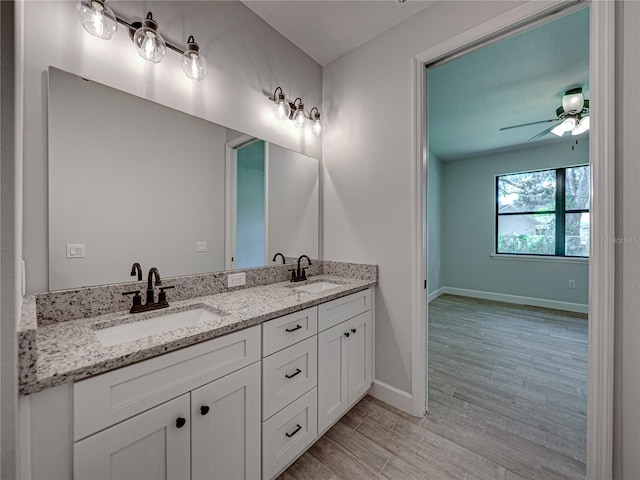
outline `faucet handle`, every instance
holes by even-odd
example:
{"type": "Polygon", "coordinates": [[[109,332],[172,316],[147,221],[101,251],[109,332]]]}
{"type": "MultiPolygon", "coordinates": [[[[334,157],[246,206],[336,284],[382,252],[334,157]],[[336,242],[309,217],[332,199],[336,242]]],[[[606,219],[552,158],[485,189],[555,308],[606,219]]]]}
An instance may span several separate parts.
{"type": "Polygon", "coordinates": [[[298,277],[297,276],[296,269],[289,269],[288,271],[292,272],[291,278],[290,282],[296,282],[298,277]]]}
{"type": "Polygon", "coordinates": [[[140,294],[140,290],[134,290],[136,291],[123,292],[122,295],[125,296],[130,295],[134,295],[133,300],[132,306],[130,310],[130,313],[135,313],[141,309],[142,307],[142,298],[140,294]]]}
{"type": "Polygon", "coordinates": [[[158,304],[160,305],[164,305],[168,306],[167,295],[165,291],[165,290],[169,289],[173,289],[176,287],[173,285],[169,286],[167,286],[159,287],[158,304]]]}
{"type": "Polygon", "coordinates": [[[306,268],[308,267],[302,267],[301,270],[300,276],[298,280],[299,281],[306,281],[307,279],[306,272],[306,268]]]}

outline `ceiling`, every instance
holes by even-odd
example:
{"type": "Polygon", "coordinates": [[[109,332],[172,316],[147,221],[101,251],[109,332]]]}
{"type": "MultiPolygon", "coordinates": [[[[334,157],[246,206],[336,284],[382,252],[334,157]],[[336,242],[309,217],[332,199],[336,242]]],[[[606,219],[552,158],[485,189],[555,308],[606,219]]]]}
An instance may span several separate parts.
{"type": "MultiPolygon", "coordinates": [[[[444,161],[465,158],[549,142],[565,141],[569,138],[550,134],[531,142],[527,140],[553,124],[540,124],[499,132],[501,127],[555,118],[555,109],[561,105],[564,92],[572,87],[582,87],[585,98],[589,99],[589,9],[584,8],[580,10],[472,52],[429,70],[428,83],[429,99],[429,147],[431,152],[444,161]]],[[[575,138],[586,137],[586,133],[575,138]]]]}
{"type": "Polygon", "coordinates": [[[324,66],[432,4],[436,0],[407,0],[403,2],[396,0],[357,0],[353,1],[335,0],[299,0],[293,1],[281,0],[277,1],[267,0],[242,0],[246,5],[275,29],[306,53],[322,66],[324,66]]]}

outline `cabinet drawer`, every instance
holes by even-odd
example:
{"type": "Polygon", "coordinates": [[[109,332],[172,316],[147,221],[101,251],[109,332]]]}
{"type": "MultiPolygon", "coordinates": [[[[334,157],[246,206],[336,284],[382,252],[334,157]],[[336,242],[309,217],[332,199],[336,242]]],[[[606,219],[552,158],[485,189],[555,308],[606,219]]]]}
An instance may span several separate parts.
{"type": "Polygon", "coordinates": [[[316,440],[317,432],[317,390],[315,388],[263,423],[262,435],[263,455],[263,479],[271,479],[283,469],[316,440]]]}
{"type": "Polygon", "coordinates": [[[166,401],[246,366],[260,359],[260,326],[254,327],[236,332],[100,375],[74,384],[74,440],[78,440],[166,401]]]}
{"type": "Polygon", "coordinates": [[[367,289],[320,305],[318,307],[318,331],[322,331],[351,318],[368,310],[372,310],[371,300],[372,300],[371,290],[367,289]]]}
{"type": "Polygon", "coordinates": [[[263,406],[262,413],[264,421],[270,417],[290,403],[317,385],[317,340],[314,336],[263,359],[262,365],[263,371],[262,375],[263,383],[263,406]]]}
{"type": "Polygon", "coordinates": [[[262,327],[263,329],[263,356],[267,356],[305,339],[317,333],[317,307],[307,309],[277,318],[264,323],[262,327]]]}

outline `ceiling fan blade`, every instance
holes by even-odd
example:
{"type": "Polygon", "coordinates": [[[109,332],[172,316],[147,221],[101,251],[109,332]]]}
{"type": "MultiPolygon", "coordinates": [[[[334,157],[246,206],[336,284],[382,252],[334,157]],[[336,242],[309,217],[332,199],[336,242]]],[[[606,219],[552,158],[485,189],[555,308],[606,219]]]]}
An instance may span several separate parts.
{"type": "Polygon", "coordinates": [[[533,122],[522,124],[505,127],[499,129],[499,131],[502,131],[517,128],[544,123],[554,122],[558,120],[558,118],[553,118],[555,119],[551,119],[533,122]]]}
{"type": "Polygon", "coordinates": [[[547,129],[539,133],[533,137],[528,140],[529,141],[531,141],[541,137],[544,136],[552,131],[560,122],[558,124],[554,125],[553,125],[547,129]]]}

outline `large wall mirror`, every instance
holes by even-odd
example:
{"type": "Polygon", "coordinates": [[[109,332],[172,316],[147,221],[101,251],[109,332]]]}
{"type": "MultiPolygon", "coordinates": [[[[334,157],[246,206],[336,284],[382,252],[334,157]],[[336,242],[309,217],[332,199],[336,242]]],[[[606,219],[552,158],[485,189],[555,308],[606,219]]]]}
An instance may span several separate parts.
{"type": "Polygon", "coordinates": [[[313,158],[54,68],[49,68],[49,289],[54,290],[130,281],[129,271],[133,262],[140,262],[145,269],[156,265],[164,277],[269,265],[276,251],[292,258],[304,254],[318,258],[318,231],[319,161],[313,158]]]}

